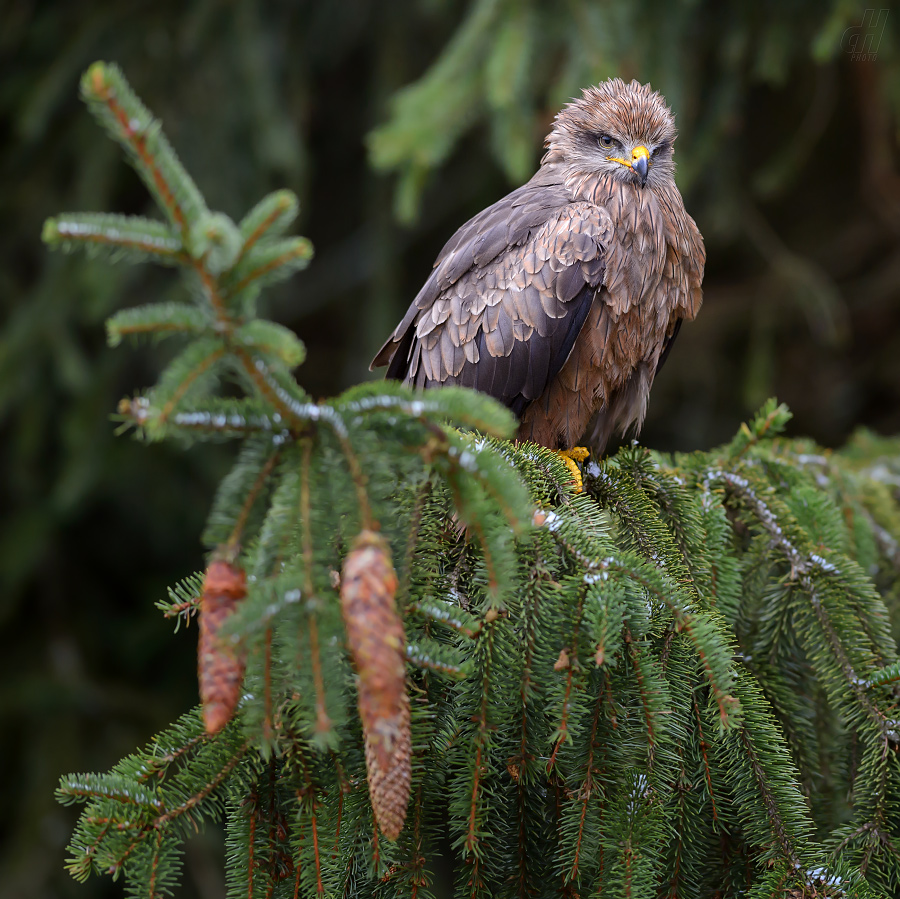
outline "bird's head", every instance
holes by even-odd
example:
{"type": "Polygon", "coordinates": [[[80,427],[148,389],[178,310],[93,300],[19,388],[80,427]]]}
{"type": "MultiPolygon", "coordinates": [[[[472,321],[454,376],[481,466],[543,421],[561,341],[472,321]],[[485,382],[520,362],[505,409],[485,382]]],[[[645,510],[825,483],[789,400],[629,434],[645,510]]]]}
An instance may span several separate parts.
{"type": "Polygon", "coordinates": [[[583,90],[583,97],[567,104],[557,115],[552,129],[546,140],[547,150],[543,162],[559,162],[578,171],[604,173],[618,180],[651,187],[672,181],[674,174],[673,145],[676,135],[673,116],[663,97],[649,86],[633,80],[627,84],[620,79],[614,78],[583,90]]]}

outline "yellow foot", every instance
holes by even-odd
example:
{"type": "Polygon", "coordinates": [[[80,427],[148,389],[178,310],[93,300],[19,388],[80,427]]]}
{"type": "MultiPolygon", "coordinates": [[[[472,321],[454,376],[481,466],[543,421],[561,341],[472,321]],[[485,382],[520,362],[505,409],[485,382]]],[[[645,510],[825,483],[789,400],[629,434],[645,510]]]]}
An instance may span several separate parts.
{"type": "Polygon", "coordinates": [[[557,454],[572,474],[574,483],[576,488],[576,492],[583,492],[583,482],[581,472],[577,463],[585,461],[589,455],[589,450],[584,447],[574,447],[567,450],[558,450],[557,454]]]}

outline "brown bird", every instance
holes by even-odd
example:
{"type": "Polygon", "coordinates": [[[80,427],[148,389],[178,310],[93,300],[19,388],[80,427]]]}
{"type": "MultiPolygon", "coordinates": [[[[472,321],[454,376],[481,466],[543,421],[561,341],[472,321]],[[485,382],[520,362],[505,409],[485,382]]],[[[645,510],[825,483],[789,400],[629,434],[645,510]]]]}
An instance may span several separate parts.
{"type": "Polygon", "coordinates": [[[694,319],[702,302],[701,284],[705,260],[704,242],[675,185],[673,151],[676,132],[672,114],[663,97],[648,85],[612,79],[583,91],[583,97],[566,105],[556,117],[539,170],[530,181],[472,218],[453,235],[438,257],[431,274],[404,317],[371,365],[388,365],[387,377],[424,388],[461,384],[489,394],[507,405],[520,419],[518,436],[555,449],[569,449],[591,428],[589,442],[601,454],[612,432],[639,431],[645,416],[650,388],[684,319],[694,319]]]}

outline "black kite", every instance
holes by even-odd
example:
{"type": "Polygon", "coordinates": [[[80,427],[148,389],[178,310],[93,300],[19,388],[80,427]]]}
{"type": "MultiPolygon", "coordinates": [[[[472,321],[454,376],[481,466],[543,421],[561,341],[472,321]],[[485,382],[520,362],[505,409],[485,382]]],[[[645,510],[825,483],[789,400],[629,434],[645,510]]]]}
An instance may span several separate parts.
{"type": "Polygon", "coordinates": [[[388,365],[387,376],[425,389],[454,384],[475,388],[502,401],[521,419],[518,436],[555,449],[572,447],[592,424],[590,443],[601,453],[613,431],[639,430],[645,415],[650,388],[684,319],[693,319],[700,308],[705,252],[702,238],[674,182],[673,144],[676,134],[673,117],[663,98],[648,85],[613,79],[586,90],[557,114],[539,170],[530,181],[465,223],[443,248],[427,281],[372,365],[388,365]]]}

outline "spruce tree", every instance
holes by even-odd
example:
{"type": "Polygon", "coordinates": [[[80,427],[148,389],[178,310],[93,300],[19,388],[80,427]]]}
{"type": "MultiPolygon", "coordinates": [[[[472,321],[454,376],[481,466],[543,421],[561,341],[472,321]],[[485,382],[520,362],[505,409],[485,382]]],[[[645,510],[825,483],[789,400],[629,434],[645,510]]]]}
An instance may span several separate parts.
{"type": "Polygon", "coordinates": [[[484,396],[458,388],[419,394],[397,384],[369,382],[325,403],[312,401],[292,375],[305,350],[296,335],[255,313],[260,289],[309,263],[310,242],[286,235],[298,208],[286,190],[267,196],[238,223],[209,209],[155,121],[114,66],[96,63],[84,75],[81,90],[92,112],[124,151],[165,215],[161,221],[102,214],[64,214],[46,222],[44,238],[51,246],[176,267],[183,274],[187,299],[120,311],[107,323],[110,344],[134,337],[177,338],[183,345],[148,391],[121,402],[116,419],[145,440],[234,441],[237,459],[213,501],[205,533],[209,566],[174,585],[159,607],[178,626],[198,621],[200,705],[107,773],[62,777],[60,801],[85,805],[70,846],[72,876],[122,875],[134,896],[174,895],[184,842],[209,819],[225,823],[229,896],[436,896],[450,892],[433,878],[439,855],[454,867],[456,896],[893,896],[900,891],[897,649],[892,627],[900,586],[900,442],[861,433],[840,453],[781,436],[790,413],[772,400],[723,448],[671,457],[635,445],[572,472],[544,447],[508,441],[516,424],[508,411],[484,396]]]}

